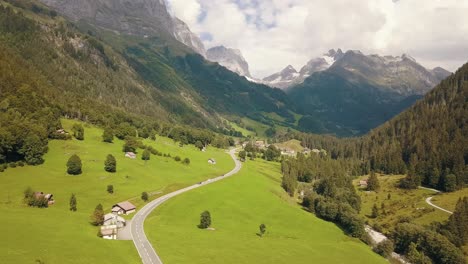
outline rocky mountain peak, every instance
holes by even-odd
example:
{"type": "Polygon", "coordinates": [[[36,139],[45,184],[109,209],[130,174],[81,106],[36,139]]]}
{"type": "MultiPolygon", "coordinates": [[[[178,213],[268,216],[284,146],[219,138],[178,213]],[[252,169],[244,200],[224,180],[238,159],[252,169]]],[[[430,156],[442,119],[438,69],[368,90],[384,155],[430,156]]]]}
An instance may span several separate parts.
{"type": "Polygon", "coordinates": [[[211,61],[216,62],[230,70],[242,76],[245,76],[251,78],[251,75],[249,70],[249,66],[247,62],[243,56],[240,50],[237,49],[227,48],[224,46],[216,46],[208,49],[206,54],[206,58],[211,61]]]}

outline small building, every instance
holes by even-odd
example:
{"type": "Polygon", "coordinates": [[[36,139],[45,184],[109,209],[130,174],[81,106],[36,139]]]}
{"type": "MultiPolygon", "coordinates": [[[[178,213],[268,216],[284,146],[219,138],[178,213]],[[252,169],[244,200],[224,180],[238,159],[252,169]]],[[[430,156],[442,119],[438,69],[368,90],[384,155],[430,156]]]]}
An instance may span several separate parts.
{"type": "Polygon", "coordinates": [[[304,148],[302,152],[303,154],[307,155],[311,153],[311,150],[308,148],[304,148]]]}
{"type": "Polygon", "coordinates": [[[125,157],[132,159],[136,159],[136,154],[133,152],[126,152],[125,155],[125,157]]]}
{"type": "Polygon", "coordinates": [[[117,239],[117,227],[115,226],[102,226],[100,232],[102,238],[105,239],[109,239],[113,240],[117,239]]]}
{"type": "Polygon", "coordinates": [[[136,210],[136,206],[131,203],[127,201],[125,201],[114,205],[112,208],[112,213],[120,215],[121,214],[125,214],[127,215],[135,212],[136,210]]]}
{"type": "Polygon", "coordinates": [[[359,186],[362,187],[367,187],[368,183],[367,180],[360,180],[359,182],[359,186]]]}
{"type": "Polygon", "coordinates": [[[59,129],[55,132],[58,134],[68,134],[68,132],[63,129],[59,129]]]}
{"type": "Polygon", "coordinates": [[[123,217],[116,215],[118,214],[111,213],[109,213],[104,216],[104,221],[103,225],[106,226],[114,226],[114,225],[118,228],[122,228],[126,226],[126,221],[123,217]]]}
{"type": "Polygon", "coordinates": [[[318,149],[313,149],[310,151],[316,154],[319,154],[320,152],[320,150],[318,149]]]}
{"type": "Polygon", "coordinates": [[[42,192],[36,192],[35,191],[34,196],[37,199],[44,198],[48,201],[48,205],[51,205],[55,203],[54,199],[53,198],[53,194],[46,194],[42,192]]]}
{"type": "Polygon", "coordinates": [[[208,163],[214,165],[216,164],[216,160],[212,158],[208,160],[208,163]]]}

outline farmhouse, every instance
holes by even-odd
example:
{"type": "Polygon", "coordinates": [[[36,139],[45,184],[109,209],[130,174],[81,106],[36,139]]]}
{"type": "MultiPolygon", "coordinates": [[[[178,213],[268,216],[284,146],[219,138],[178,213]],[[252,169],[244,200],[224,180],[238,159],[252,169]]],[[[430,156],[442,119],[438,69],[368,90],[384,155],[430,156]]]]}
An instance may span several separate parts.
{"type": "Polygon", "coordinates": [[[132,213],[136,211],[136,207],[131,203],[127,201],[125,201],[114,205],[112,208],[112,213],[119,214],[125,214],[127,215],[132,213]]]}
{"type": "Polygon", "coordinates": [[[104,221],[103,225],[106,226],[114,226],[114,225],[118,228],[122,228],[126,226],[126,220],[120,216],[117,215],[112,213],[109,213],[104,216],[104,221]]]}
{"type": "Polygon", "coordinates": [[[117,237],[117,231],[116,226],[102,226],[100,232],[102,238],[107,239],[116,239],[117,237]]]}
{"type": "Polygon", "coordinates": [[[136,154],[133,152],[126,152],[125,157],[132,159],[136,159],[136,154]]]}
{"type": "Polygon", "coordinates": [[[208,163],[214,165],[216,164],[216,160],[212,158],[208,160],[208,163]]]}
{"type": "Polygon", "coordinates": [[[38,199],[43,198],[47,199],[48,203],[48,205],[51,205],[55,203],[54,199],[53,198],[53,194],[45,194],[42,192],[35,192],[34,195],[35,198],[38,199]]]}

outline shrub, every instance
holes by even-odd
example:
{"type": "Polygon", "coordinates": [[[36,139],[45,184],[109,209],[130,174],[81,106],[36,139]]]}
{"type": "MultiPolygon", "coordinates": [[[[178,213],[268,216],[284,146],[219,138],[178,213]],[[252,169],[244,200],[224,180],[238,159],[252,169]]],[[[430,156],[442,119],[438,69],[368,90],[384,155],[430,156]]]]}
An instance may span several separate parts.
{"type": "Polygon", "coordinates": [[[82,164],[81,160],[78,155],[75,154],[70,157],[67,163],[67,173],[71,175],[78,175],[82,173],[82,164]]]}
{"type": "Polygon", "coordinates": [[[374,252],[375,252],[380,255],[387,258],[391,256],[391,254],[394,250],[394,245],[392,241],[388,239],[387,239],[377,244],[378,245],[374,248],[374,252]]]}
{"type": "Polygon", "coordinates": [[[178,162],[182,160],[181,159],[179,156],[177,156],[173,159],[178,162]]]}
{"type": "Polygon", "coordinates": [[[18,165],[14,162],[10,162],[12,163],[9,163],[9,166],[12,168],[16,168],[17,166],[18,165]]]}
{"type": "Polygon", "coordinates": [[[105,164],[105,171],[112,173],[116,172],[116,160],[114,156],[110,154],[108,154],[106,160],[104,164],[105,164]]]}
{"type": "Polygon", "coordinates": [[[146,202],[148,201],[149,197],[147,192],[142,192],[141,197],[142,200],[146,202]]]}
{"type": "Polygon", "coordinates": [[[190,163],[190,159],[189,158],[185,158],[182,163],[186,165],[189,165],[190,163]]]}
{"type": "Polygon", "coordinates": [[[211,223],[211,216],[209,211],[205,211],[201,213],[200,218],[200,223],[198,227],[202,229],[206,229],[206,228],[210,227],[211,223]]]}
{"type": "Polygon", "coordinates": [[[19,161],[18,164],[18,166],[23,167],[25,166],[25,163],[23,161],[19,161]]]}

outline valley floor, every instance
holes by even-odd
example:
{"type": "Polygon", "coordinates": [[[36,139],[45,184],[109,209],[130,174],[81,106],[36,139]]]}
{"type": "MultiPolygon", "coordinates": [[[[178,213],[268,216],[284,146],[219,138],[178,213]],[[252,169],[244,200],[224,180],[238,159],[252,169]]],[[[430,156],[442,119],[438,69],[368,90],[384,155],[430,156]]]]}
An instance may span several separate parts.
{"type": "MultiPolygon", "coordinates": [[[[85,140],[51,141],[44,165],[10,168],[0,174],[1,189],[0,196],[0,209],[2,213],[0,224],[3,239],[0,240],[0,263],[36,263],[38,259],[44,263],[140,263],[140,259],[132,241],[109,241],[97,237],[98,229],[90,224],[90,216],[98,203],[102,203],[106,213],[110,211],[111,206],[116,203],[129,200],[139,208],[144,204],[139,195],[144,191],[148,192],[152,199],[172,191],[230,171],[234,167],[234,163],[224,150],[210,148],[204,153],[192,146],[181,147],[170,139],[158,137],[156,141],[147,140],[143,142],[162,152],[183,158],[189,157],[192,162],[188,166],[169,158],[153,156],[145,165],[139,153],[137,159],[132,160],[124,157],[122,150],[123,141],[115,139],[113,144],[102,143],[102,130],[85,124],[85,140]],[[29,208],[23,202],[23,191],[29,186],[35,190],[54,194],[55,204],[46,209],[29,208]],[[83,163],[83,174],[78,176],[67,175],[65,163],[72,154],[79,154],[83,163]],[[104,172],[104,160],[108,154],[113,154],[117,160],[117,172],[112,174],[104,172]],[[69,199],[72,193],[76,194],[78,212],[69,212],[69,199]],[[108,184],[114,185],[114,194],[108,194],[106,190],[108,184]],[[206,162],[211,158],[216,158],[217,165],[210,165],[206,162]]],[[[62,120],[64,127],[68,132],[76,121],[62,120]]]]}
{"type": "Polygon", "coordinates": [[[147,235],[164,263],[316,263],[385,263],[386,261],[375,253],[366,245],[358,240],[346,236],[335,224],[326,222],[303,210],[283,190],[280,185],[281,179],[279,164],[260,161],[247,161],[239,174],[215,184],[186,193],[172,199],[159,207],[146,221],[145,228],[147,235]],[[202,230],[197,228],[201,214],[205,210],[210,211],[214,230],[202,230]],[[258,237],[259,227],[263,222],[268,229],[264,237],[258,237]]]}

